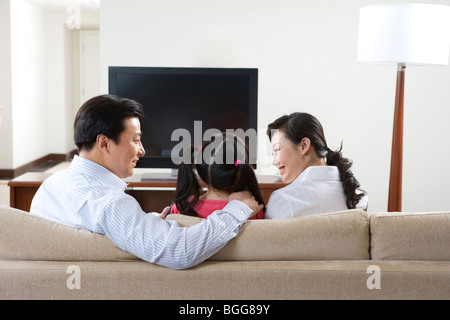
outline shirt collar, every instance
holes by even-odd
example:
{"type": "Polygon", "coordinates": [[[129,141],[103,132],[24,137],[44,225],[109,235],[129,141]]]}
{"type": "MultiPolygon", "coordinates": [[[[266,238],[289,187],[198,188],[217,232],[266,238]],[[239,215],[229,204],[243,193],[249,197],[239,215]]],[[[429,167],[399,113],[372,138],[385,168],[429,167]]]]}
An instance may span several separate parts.
{"type": "Polygon", "coordinates": [[[70,169],[85,175],[89,175],[96,180],[101,180],[105,184],[113,186],[118,188],[125,189],[127,185],[123,180],[106,168],[88,159],[75,155],[70,165],[70,169]]]}
{"type": "Polygon", "coordinates": [[[310,166],[303,171],[293,182],[299,182],[305,180],[312,180],[333,181],[341,181],[340,176],[338,168],[335,166],[310,166]]]}

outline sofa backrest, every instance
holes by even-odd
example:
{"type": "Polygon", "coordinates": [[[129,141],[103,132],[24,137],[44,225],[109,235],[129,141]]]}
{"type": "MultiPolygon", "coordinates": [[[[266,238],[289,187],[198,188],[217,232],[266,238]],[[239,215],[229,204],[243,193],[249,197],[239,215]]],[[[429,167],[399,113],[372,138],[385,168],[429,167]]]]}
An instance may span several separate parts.
{"type": "Polygon", "coordinates": [[[376,213],[370,215],[371,260],[429,260],[450,261],[450,212],[410,213],[406,212],[396,213],[376,213]]]}
{"type": "MultiPolygon", "coordinates": [[[[346,211],[275,220],[249,220],[242,226],[238,235],[233,239],[221,250],[209,259],[211,260],[251,260],[255,261],[274,260],[365,260],[370,258],[369,251],[368,216],[366,212],[361,210],[348,210],[346,211]]],[[[176,220],[180,226],[189,226],[200,221],[200,218],[195,218],[174,214],[167,217],[176,220]]]]}
{"type": "Polygon", "coordinates": [[[120,249],[111,241],[106,236],[74,227],[68,226],[39,217],[20,210],[3,206],[0,206],[0,260],[40,260],[81,261],[85,260],[98,261],[111,261],[134,260],[138,258],[120,249]]]}
{"type": "MultiPolygon", "coordinates": [[[[238,235],[233,239],[209,260],[339,260],[343,259],[362,260],[369,259],[369,219],[366,212],[358,210],[349,210],[341,212],[322,214],[310,216],[276,220],[250,220],[242,226],[238,235]]],[[[106,236],[73,227],[67,226],[15,209],[0,205],[0,260],[45,260],[78,261],[86,260],[97,261],[113,261],[134,260],[138,258],[120,249],[106,236]]],[[[201,221],[202,219],[175,214],[169,215],[168,219],[176,220],[180,226],[189,226],[201,221]]]]}

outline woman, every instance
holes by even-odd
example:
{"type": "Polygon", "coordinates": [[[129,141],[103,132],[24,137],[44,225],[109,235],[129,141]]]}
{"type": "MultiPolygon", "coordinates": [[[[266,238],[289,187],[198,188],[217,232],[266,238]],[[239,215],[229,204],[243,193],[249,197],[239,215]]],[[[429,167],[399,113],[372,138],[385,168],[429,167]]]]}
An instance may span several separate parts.
{"type": "Polygon", "coordinates": [[[267,133],[270,139],[274,158],[272,163],[280,172],[283,182],[290,184],[273,192],[269,200],[266,210],[266,218],[271,219],[285,218],[337,211],[357,208],[367,210],[368,198],[365,192],[359,189],[360,185],[354,176],[350,169],[352,162],[342,156],[341,150],[333,151],[328,148],[322,126],[315,117],[307,113],[296,112],[289,115],[284,115],[268,125],[267,133]]]}

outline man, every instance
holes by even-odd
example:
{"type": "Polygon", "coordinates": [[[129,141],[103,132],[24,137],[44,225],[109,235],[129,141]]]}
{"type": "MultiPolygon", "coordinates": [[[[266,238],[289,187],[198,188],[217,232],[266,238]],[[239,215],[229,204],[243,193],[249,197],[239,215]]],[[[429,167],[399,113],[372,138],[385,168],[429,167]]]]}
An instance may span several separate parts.
{"type": "Polygon", "coordinates": [[[157,216],[143,212],[138,202],[125,192],[126,184],[122,179],[132,175],[137,162],[145,153],[141,140],[140,119],[143,115],[142,106],[135,101],[111,95],[102,95],[88,100],[77,113],[74,124],[74,140],[79,152],[79,156],[75,156],[69,168],[53,174],[41,185],[32,202],[30,213],[68,225],[74,226],[107,235],[118,247],[146,261],[176,269],[188,268],[198,264],[217,252],[237,234],[242,224],[262,208],[248,192],[231,193],[229,203],[222,211],[217,211],[197,225],[187,228],[180,227],[173,221],[167,221],[157,216]]]}

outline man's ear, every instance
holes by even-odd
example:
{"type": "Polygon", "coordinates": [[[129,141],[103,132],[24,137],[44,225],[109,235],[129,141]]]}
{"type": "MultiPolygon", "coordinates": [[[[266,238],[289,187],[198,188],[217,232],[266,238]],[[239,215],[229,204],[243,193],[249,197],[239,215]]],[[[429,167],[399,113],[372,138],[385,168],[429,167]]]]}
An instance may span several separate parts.
{"type": "Polygon", "coordinates": [[[102,134],[98,134],[100,135],[97,135],[96,144],[96,146],[100,151],[105,152],[109,152],[109,147],[110,141],[108,137],[102,134]]]}
{"type": "Polygon", "coordinates": [[[299,149],[302,154],[306,154],[310,148],[311,144],[311,142],[309,138],[303,138],[299,144],[299,149]]]}

